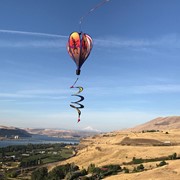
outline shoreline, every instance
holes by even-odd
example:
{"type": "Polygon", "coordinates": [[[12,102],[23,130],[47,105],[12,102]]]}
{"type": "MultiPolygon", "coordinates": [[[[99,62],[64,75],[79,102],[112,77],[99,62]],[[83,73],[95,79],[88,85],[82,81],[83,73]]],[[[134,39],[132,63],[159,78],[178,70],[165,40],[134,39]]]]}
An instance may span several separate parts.
{"type": "Polygon", "coordinates": [[[15,145],[19,145],[36,144],[49,144],[49,143],[53,144],[57,143],[74,144],[79,144],[80,140],[76,139],[72,139],[58,138],[38,135],[34,135],[30,138],[26,138],[14,139],[6,139],[0,140],[0,147],[5,147],[15,145]]]}

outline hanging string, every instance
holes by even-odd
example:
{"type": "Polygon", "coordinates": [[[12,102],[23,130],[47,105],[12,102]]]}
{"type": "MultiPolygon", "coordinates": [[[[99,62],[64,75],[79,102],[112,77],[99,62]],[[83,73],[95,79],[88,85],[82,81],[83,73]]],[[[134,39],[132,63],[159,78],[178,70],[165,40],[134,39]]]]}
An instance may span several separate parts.
{"type": "Polygon", "coordinates": [[[70,108],[71,107],[77,110],[78,114],[78,121],[76,122],[80,122],[81,110],[80,109],[84,108],[84,105],[80,104],[80,102],[84,100],[84,97],[82,95],[78,95],[83,91],[83,87],[79,86],[75,86],[75,85],[77,82],[79,78],[78,77],[74,83],[70,88],[77,88],[78,89],[78,93],[77,91],[76,93],[71,95],[71,96],[75,96],[81,99],[77,100],[79,101],[71,102],[73,104],[70,104],[70,108]]]}
{"type": "Polygon", "coordinates": [[[79,78],[78,76],[74,83],[70,88],[73,88],[75,84],[76,84],[79,79],[79,78]]]}
{"type": "Polygon", "coordinates": [[[97,9],[102,6],[106,3],[110,1],[111,0],[104,0],[102,1],[94,7],[91,9],[90,8],[90,12],[89,10],[85,15],[80,18],[79,25],[80,32],[82,32],[82,23],[85,18],[91,13],[97,9]]]}

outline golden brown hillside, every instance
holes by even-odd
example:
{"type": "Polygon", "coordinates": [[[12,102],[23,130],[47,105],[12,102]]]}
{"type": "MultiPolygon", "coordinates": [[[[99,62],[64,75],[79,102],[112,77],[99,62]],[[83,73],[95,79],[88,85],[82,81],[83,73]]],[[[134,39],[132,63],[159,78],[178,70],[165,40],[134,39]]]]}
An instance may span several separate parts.
{"type": "Polygon", "coordinates": [[[145,171],[138,173],[125,174],[125,173],[118,175],[113,176],[105,178],[107,180],[141,180],[179,180],[180,174],[180,160],[176,161],[170,161],[169,160],[168,165],[154,169],[147,171],[145,171]]]}
{"type": "Polygon", "coordinates": [[[167,117],[159,117],[148,122],[143,124],[130,129],[128,130],[134,131],[151,130],[161,130],[176,129],[180,129],[180,116],[171,116],[167,117]]]}
{"type": "Polygon", "coordinates": [[[178,179],[180,174],[180,159],[174,160],[168,160],[168,157],[175,153],[177,154],[177,157],[180,157],[180,129],[174,130],[168,130],[156,132],[147,132],[143,133],[141,132],[121,131],[102,134],[87,138],[84,139],[83,138],[78,147],[78,151],[76,156],[63,162],[56,163],[54,166],[48,167],[51,169],[55,166],[66,163],[70,163],[74,162],[76,164],[80,167],[86,168],[92,163],[99,167],[104,166],[102,165],[119,164],[122,168],[124,167],[128,168],[131,172],[129,174],[121,173],[115,176],[108,177],[107,179],[126,179],[130,180],[139,179],[169,179],[166,177],[171,177],[171,179],[178,179]],[[133,169],[138,166],[134,164],[128,164],[134,158],[140,158],[144,160],[148,160],[147,162],[143,161],[143,166],[145,167],[145,171],[136,173],[132,173],[133,169]],[[168,165],[161,167],[156,166],[161,162],[161,158],[167,158],[168,165]],[[154,161],[150,162],[151,159],[157,159],[154,161]]]}

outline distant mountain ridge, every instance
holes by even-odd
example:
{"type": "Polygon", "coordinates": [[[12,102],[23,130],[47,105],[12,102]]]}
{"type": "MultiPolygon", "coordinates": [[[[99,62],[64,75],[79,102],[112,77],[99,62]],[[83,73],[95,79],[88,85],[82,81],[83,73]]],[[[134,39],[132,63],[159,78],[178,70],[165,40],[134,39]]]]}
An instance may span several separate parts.
{"type": "Polygon", "coordinates": [[[28,129],[24,129],[28,132],[32,134],[46,135],[51,137],[66,138],[75,139],[73,138],[78,139],[83,138],[88,136],[92,136],[101,132],[97,131],[92,131],[92,129],[84,130],[80,131],[82,130],[73,130],[51,129],[49,128],[45,129],[41,128],[37,129],[33,128],[26,128],[28,129]]]}
{"type": "Polygon", "coordinates": [[[3,137],[12,137],[16,136],[23,137],[31,137],[31,135],[36,134],[41,135],[45,135],[51,137],[55,137],[67,139],[80,139],[86,137],[95,135],[100,133],[101,132],[97,130],[90,127],[87,128],[83,130],[72,130],[60,129],[42,128],[25,128],[21,129],[16,127],[8,126],[10,127],[6,126],[0,125],[0,138],[3,137]]]}
{"type": "Polygon", "coordinates": [[[159,117],[145,123],[140,125],[136,126],[133,128],[127,129],[133,131],[152,130],[167,130],[176,129],[180,129],[180,116],[170,116],[166,117],[159,117]]]}
{"type": "Polygon", "coordinates": [[[10,138],[15,136],[24,137],[31,137],[31,134],[26,131],[25,130],[14,127],[0,126],[0,137],[5,137],[10,138]]]}

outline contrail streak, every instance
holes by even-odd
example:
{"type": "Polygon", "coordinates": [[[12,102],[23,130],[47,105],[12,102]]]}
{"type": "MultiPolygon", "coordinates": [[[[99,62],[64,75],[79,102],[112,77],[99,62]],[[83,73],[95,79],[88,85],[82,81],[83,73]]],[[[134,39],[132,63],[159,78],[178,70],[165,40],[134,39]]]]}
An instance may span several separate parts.
{"type": "Polygon", "coordinates": [[[20,31],[10,30],[0,29],[0,33],[5,33],[14,34],[18,34],[32,36],[44,36],[48,37],[63,38],[68,38],[68,36],[59,35],[55,34],[42,33],[34,32],[20,31]]]}

